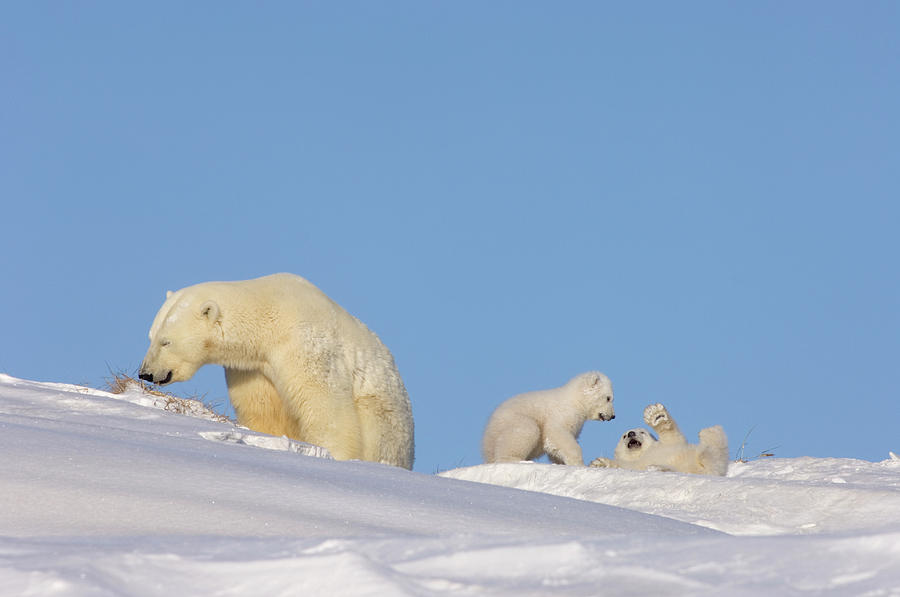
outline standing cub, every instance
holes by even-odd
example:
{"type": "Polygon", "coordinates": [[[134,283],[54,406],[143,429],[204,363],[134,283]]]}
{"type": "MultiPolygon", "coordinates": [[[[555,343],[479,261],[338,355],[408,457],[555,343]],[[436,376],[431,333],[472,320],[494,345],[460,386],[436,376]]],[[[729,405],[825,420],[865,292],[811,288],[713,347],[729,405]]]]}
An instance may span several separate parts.
{"type": "Polygon", "coordinates": [[[699,431],[699,444],[689,444],[673,419],[662,404],[657,403],[647,406],[644,412],[644,420],[660,436],[658,441],[647,430],[640,428],[629,430],[620,439],[614,453],[614,459],[598,458],[591,462],[590,466],[642,470],[650,469],[712,475],[726,475],[728,463],[728,447],[727,438],[721,426],[710,427],[699,431]]]}
{"type": "Polygon", "coordinates": [[[578,375],[562,387],[525,393],[513,397],[500,404],[490,417],[483,435],[482,450],[485,463],[506,462],[515,462],[537,459],[546,452],[552,463],[584,466],[582,452],[577,439],[586,420],[608,421],[614,419],[613,394],[612,384],[606,375],[595,371],[578,375]]]}

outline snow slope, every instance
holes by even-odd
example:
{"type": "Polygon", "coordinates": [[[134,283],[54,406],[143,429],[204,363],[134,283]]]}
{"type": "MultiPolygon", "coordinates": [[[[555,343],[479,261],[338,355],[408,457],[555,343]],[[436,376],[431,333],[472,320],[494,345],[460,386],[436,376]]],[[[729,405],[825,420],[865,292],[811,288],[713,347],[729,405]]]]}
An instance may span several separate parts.
{"type": "Polygon", "coordinates": [[[770,535],[849,532],[900,532],[900,459],[877,463],[848,459],[794,458],[731,463],[727,478],[673,473],[628,471],[620,469],[581,469],[573,473],[563,467],[546,464],[493,464],[448,471],[441,476],[488,483],[592,501],[671,518],[737,535],[770,535]]]}
{"type": "Polygon", "coordinates": [[[0,374],[0,595],[636,595],[775,594],[900,595],[900,460],[875,463],[842,459],[772,459],[734,465],[726,478],[526,464],[477,466],[430,476],[371,463],[334,461],[321,449],[285,439],[267,437],[216,419],[199,405],[186,415],[166,411],[167,401],[135,390],[118,395],[68,385],[31,382],[0,374]]]}

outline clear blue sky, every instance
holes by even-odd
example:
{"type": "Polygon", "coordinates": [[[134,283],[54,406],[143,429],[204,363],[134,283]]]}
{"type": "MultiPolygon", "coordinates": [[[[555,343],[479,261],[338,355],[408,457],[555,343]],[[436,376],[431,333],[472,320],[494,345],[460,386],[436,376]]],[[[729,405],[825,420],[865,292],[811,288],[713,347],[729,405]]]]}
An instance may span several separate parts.
{"type": "MultiPolygon", "coordinates": [[[[833,456],[881,460],[900,448],[897,430],[900,341],[900,4],[893,2],[484,3],[360,2],[89,2],[8,2],[0,6],[0,219],[0,371],[22,378],[100,385],[110,370],[136,371],[147,347],[147,330],[167,291],[203,281],[243,279],[285,270],[305,276],[377,332],[394,353],[413,401],[419,472],[478,464],[480,433],[493,407],[514,393],[555,386],[590,368],[605,371],[616,386],[616,420],[587,424],[581,438],[587,457],[610,455],[620,432],[641,424],[641,409],[650,402],[665,402],[688,435],[717,422],[727,429],[734,453],[750,430],[747,456],[772,448],[777,456],[833,456]]],[[[209,367],[171,390],[227,405],[222,368],[209,367]]]]}

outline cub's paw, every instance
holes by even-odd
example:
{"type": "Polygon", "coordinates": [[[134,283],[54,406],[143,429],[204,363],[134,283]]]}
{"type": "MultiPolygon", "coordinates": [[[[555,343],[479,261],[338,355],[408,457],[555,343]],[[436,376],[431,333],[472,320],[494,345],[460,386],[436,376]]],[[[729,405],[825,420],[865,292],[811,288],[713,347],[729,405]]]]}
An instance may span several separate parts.
{"type": "Polygon", "coordinates": [[[614,468],[613,461],[609,459],[601,457],[598,457],[591,462],[589,466],[591,467],[608,468],[614,468]]]}
{"type": "Polygon", "coordinates": [[[672,425],[670,416],[665,407],[660,403],[655,403],[646,407],[644,413],[644,421],[649,425],[655,429],[662,428],[668,428],[672,425]]]}

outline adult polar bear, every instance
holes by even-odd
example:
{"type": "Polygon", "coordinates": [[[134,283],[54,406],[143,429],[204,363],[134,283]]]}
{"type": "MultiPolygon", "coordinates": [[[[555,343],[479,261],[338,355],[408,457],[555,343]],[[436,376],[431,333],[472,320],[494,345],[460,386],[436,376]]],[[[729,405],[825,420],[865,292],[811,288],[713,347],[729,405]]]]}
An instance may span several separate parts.
{"type": "Polygon", "coordinates": [[[239,423],[260,432],[285,436],[327,448],[336,459],[360,459],[411,468],[414,460],[413,421],[409,398],[391,353],[373,332],[306,280],[296,275],[282,273],[244,281],[199,283],[168,294],[149,331],[150,345],[138,377],[161,385],[190,379],[203,364],[224,365],[229,395],[239,423]]]}

